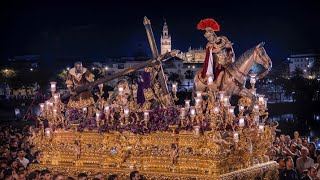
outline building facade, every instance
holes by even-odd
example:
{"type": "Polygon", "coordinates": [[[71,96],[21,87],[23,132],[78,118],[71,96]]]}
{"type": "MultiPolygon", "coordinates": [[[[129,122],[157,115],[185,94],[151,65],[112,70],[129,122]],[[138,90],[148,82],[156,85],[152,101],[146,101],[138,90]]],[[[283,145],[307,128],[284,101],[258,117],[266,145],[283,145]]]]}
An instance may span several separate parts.
{"type": "Polygon", "coordinates": [[[315,78],[316,75],[312,70],[315,60],[320,57],[320,55],[314,54],[295,54],[297,55],[292,55],[288,58],[287,59],[289,63],[289,74],[291,77],[297,68],[302,70],[303,72],[304,77],[307,78],[311,79],[315,78]]]}
{"type": "Polygon", "coordinates": [[[163,30],[160,41],[161,45],[161,54],[165,54],[167,52],[171,52],[171,35],[169,35],[167,23],[165,21],[164,23],[163,30]]]}

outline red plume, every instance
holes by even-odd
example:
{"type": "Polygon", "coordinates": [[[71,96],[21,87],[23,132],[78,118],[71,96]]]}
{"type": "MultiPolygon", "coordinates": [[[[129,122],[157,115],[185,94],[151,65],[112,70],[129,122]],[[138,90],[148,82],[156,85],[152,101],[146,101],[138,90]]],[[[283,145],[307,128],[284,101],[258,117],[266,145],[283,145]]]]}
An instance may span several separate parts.
{"type": "Polygon", "coordinates": [[[201,30],[205,30],[205,28],[209,27],[214,31],[218,31],[220,30],[220,26],[214,19],[210,18],[208,18],[201,20],[197,25],[197,29],[201,30]]]}

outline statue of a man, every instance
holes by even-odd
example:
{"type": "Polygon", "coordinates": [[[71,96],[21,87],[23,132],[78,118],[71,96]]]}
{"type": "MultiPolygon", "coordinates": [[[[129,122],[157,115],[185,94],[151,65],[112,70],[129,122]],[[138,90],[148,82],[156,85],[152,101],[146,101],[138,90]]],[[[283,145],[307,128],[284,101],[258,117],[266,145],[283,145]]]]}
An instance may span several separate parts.
{"type": "Polygon", "coordinates": [[[88,109],[88,115],[92,115],[89,107],[93,106],[94,102],[93,96],[92,95],[90,91],[85,91],[78,94],[74,91],[75,89],[76,88],[90,82],[94,82],[94,75],[87,70],[87,68],[83,67],[81,62],[74,62],[74,67],[69,70],[68,73],[66,84],[71,95],[70,99],[68,103],[68,107],[75,108],[83,108],[87,107],[88,109]]]}
{"type": "Polygon", "coordinates": [[[210,18],[209,18],[202,20],[198,23],[197,28],[197,29],[206,31],[204,35],[207,38],[208,42],[206,46],[206,54],[205,59],[202,70],[201,71],[201,78],[206,79],[210,76],[214,78],[213,79],[216,83],[218,87],[220,86],[222,75],[223,77],[225,67],[229,64],[233,62],[234,62],[235,57],[231,42],[225,37],[223,36],[217,36],[214,31],[219,31],[220,27],[218,23],[214,20],[210,18]]]}

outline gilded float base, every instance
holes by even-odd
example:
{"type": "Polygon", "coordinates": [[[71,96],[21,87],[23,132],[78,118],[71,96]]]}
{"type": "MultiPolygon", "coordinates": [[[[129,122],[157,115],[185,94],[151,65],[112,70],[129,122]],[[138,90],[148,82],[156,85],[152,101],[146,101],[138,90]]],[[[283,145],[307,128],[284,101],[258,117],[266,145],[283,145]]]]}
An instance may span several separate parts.
{"type": "MultiPolygon", "coordinates": [[[[193,179],[202,180],[235,180],[233,179],[242,180],[252,180],[258,177],[261,177],[261,179],[272,180],[278,179],[277,163],[273,161],[264,163],[258,164],[248,168],[235,171],[228,173],[223,174],[216,177],[208,174],[190,174],[175,172],[159,172],[139,169],[139,172],[147,179],[157,180],[161,180],[165,179],[168,180],[172,179],[179,180],[189,180],[193,179]]],[[[67,176],[71,176],[76,178],[79,173],[82,172],[88,173],[89,177],[93,177],[96,173],[100,172],[104,174],[105,178],[112,174],[117,174],[119,177],[119,179],[129,179],[129,173],[135,169],[128,168],[104,168],[98,165],[90,166],[89,165],[81,167],[77,166],[77,164],[51,165],[49,164],[35,164],[31,166],[31,169],[43,169],[47,168],[55,173],[61,173],[67,176]]]]}

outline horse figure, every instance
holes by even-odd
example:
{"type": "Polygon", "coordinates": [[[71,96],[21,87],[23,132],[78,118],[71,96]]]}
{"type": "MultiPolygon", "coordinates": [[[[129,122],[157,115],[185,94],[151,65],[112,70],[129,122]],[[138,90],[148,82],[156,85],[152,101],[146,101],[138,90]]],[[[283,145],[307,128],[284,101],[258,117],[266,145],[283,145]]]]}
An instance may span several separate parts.
{"type": "MultiPolygon", "coordinates": [[[[246,78],[252,66],[256,63],[262,65],[265,69],[265,71],[257,75],[257,79],[261,79],[268,74],[272,67],[272,62],[266,52],[264,48],[264,41],[256,46],[248,50],[239,57],[238,60],[233,63],[226,65],[224,72],[221,77],[220,86],[217,87],[219,91],[225,91],[226,95],[230,96],[236,94],[236,95],[245,96],[252,98],[254,96],[245,86],[246,78]]],[[[201,79],[201,70],[196,73],[194,80],[193,93],[194,96],[194,92],[201,91],[201,92],[205,91],[208,87],[207,83],[201,79]]]]}

